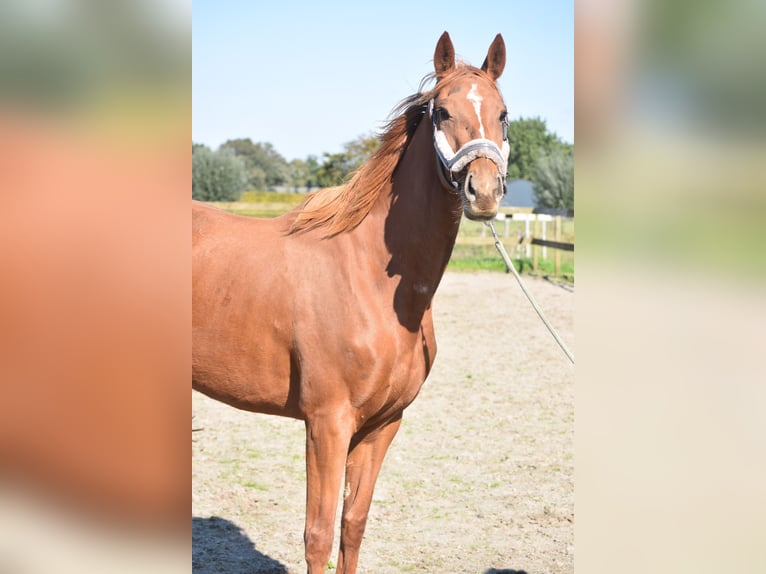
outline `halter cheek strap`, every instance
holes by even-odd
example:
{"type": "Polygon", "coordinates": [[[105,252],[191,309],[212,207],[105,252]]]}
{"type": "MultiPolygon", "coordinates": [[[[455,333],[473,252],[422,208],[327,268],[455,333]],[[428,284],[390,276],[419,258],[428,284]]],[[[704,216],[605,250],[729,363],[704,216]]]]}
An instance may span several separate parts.
{"type": "Polygon", "coordinates": [[[483,138],[479,138],[468,141],[456,152],[451,147],[443,131],[439,129],[433,111],[434,102],[432,98],[429,103],[429,114],[432,120],[434,135],[434,145],[437,156],[450,175],[451,182],[454,188],[458,186],[453,175],[463,170],[470,162],[480,157],[488,158],[495,163],[501,176],[505,179],[507,172],[507,165],[510,149],[508,141],[504,138],[501,149],[494,141],[483,138]]]}

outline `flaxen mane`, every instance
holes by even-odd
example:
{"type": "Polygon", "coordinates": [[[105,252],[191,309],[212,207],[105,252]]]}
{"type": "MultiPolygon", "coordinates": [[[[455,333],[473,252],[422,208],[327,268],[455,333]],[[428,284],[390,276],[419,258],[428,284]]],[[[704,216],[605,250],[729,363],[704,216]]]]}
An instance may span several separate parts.
{"type": "MultiPolygon", "coordinates": [[[[349,182],[338,187],[326,188],[310,194],[297,210],[297,215],[290,229],[291,234],[322,228],[324,237],[331,237],[353,229],[367,216],[377,199],[390,182],[397,165],[421,120],[427,112],[428,103],[434,95],[435,88],[425,91],[424,86],[435,79],[435,74],[429,74],[421,82],[419,92],[403,100],[392,113],[395,117],[389,121],[380,137],[381,143],[377,151],[354,174],[349,182]]],[[[484,71],[460,62],[455,70],[440,80],[439,87],[446,86],[467,73],[491,79],[484,71]]]]}

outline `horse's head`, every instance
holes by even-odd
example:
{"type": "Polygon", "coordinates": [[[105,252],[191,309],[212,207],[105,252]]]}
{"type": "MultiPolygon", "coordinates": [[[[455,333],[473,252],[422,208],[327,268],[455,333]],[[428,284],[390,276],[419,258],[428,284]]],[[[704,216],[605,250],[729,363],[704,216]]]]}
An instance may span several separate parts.
{"type": "Polygon", "coordinates": [[[456,66],[454,48],[448,33],[444,32],[437,44],[434,56],[435,73],[437,80],[429,106],[434,132],[434,143],[440,171],[450,186],[457,188],[463,201],[464,213],[471,220],[491,220],[497,213],[500,199],[505,194],[508,153],[507,130],[508,124],[506,107],[495,82],[505,67],[505,44],[499,33],[493,41],[481,69],[465,66],[456,66]]]}

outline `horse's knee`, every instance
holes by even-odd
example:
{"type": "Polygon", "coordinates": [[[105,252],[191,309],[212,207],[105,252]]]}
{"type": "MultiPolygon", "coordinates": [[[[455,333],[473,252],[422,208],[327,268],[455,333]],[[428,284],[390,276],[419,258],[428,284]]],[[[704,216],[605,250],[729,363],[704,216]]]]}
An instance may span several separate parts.
{"type": "Polygon", "coordinates": [[[305,557],[309,566],[322,564],[322,568],[329,560],[333,539],[333,533],[331,529],[320,527],[313,527],[305,530],[304,534],[305,550],[305,557]]]}
{"type": "Polygon", "coordinates": [[[341,532],[342,538],[342,544],[347,548],[359,548],[364,534],[368,515],[367,512],[361,513],[351,511],[343,515],[341,532]]]}

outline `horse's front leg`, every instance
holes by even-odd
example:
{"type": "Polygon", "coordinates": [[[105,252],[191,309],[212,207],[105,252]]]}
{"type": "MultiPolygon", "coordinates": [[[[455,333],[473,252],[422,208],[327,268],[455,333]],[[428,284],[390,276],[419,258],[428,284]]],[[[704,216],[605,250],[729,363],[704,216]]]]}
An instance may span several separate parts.
{"type": "Polygon", "coordinates": [[[351,416],[344,416],[337,411],[331,414],[308,417],[306,423],[306,446],[307,492],[306,518],[304,536],[306,560],[309,574],[320,574],[324,573],[332,548],[336,512],[340,487],[346,456],[353,431],[351,416]]]}
{"type": "Polygon", "coordinates": [[[342,517],[341,538],[336,574],[352,574],[356,572],[360,547],[366,524],[375,484],[384,456],[400,425],[401,414],[396,419],[361,436],[354,437],[347,457],[346,474],[346,485],[344,489],[344,501],[342,517]]]}

